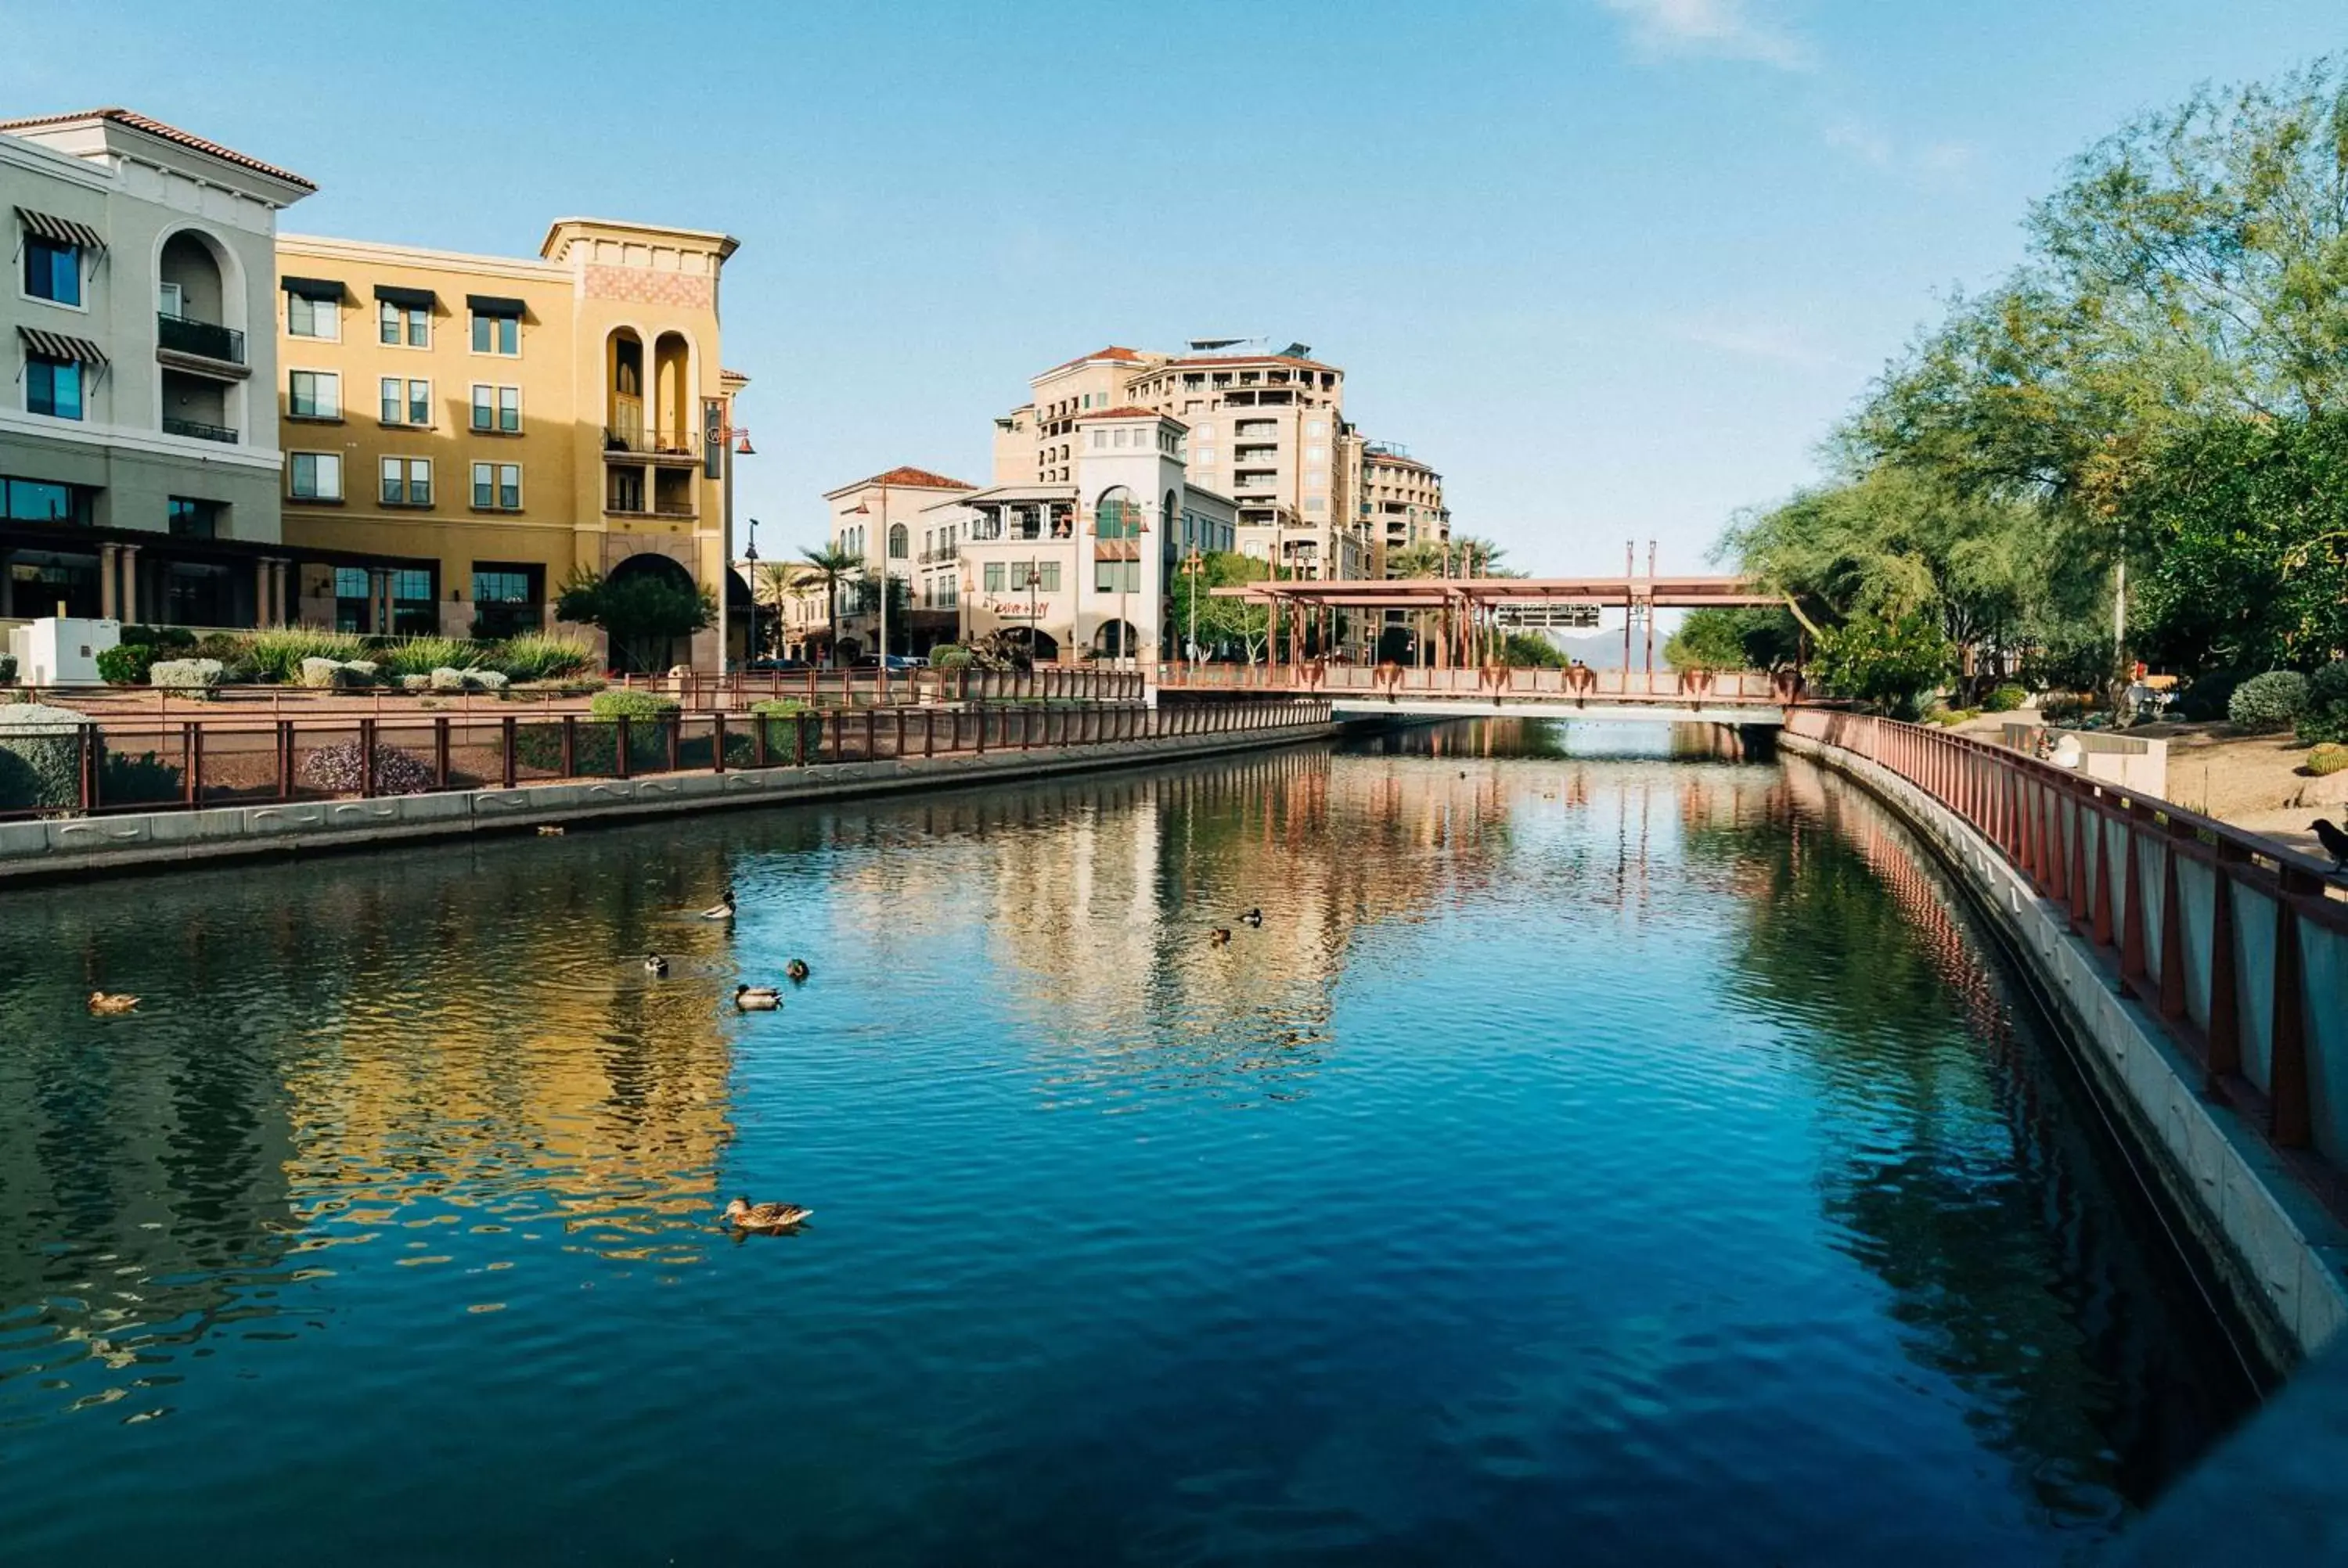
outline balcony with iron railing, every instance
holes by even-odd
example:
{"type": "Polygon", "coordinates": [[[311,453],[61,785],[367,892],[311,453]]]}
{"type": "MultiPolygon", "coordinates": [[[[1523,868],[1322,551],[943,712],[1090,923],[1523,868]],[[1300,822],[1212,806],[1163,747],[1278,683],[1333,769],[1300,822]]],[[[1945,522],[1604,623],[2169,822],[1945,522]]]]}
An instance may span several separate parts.
{"type": "Polygon", "coordinates": [[[958,559],[960,547],[956,544],[951,543],[922,550],[919,555],[919,561],[922,564],[933,564],[958,559]]]}
{"type": "Polygon", "coordinates": [[[695,431],[659,430],[647,427],[622,425],[603,427],[603,451],[606,460],[688,464],[699,461],[700,432],[695,431]]]}
{"type": "Polygon", "coordinates": [[[247,365],[245,334],[239,330],[167,313],[158,313],[158,354],[171,354],[241,367],[247,365]]]}
{"type": "Polygon", "coordinates": [[[235,429],[199,421],[166,416],[160,421],[164,434],[227,444],[236,444],[240,434],[235,429]]]}

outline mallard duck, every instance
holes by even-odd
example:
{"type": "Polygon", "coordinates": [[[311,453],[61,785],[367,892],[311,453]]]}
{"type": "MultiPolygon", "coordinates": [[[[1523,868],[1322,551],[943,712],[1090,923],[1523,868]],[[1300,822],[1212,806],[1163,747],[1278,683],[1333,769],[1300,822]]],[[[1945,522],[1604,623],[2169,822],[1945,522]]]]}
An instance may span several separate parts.
{"type": "Polygon", "coordinates": [[[793,958],[786,966],[786,976],[795,985],[802,985],[809,979],[811,972],[807,963],[803,959],[793,958]]]}
{"type": "Polygon", "coordinates": [[[665,958],[655,954],[647,953],[644,957],[643,966],[646,973],[653,976],[665,978],[669,972],[669,963],[665,958]]]}
{"type": "Polygon", "coordinates": [[[1240,922],[1251,927],[1261,927],[1264,917],[1260,907],[1252,907],[1239,917],[1240,922]]]}
{"type": "Polygon", "coordinates": [[[108,993],[101,991],[92,991],[88,1000],[88,1008],[91,1012],[98,1014],[118,1014],[130,1012],[139,1005],[140,998],[125,993],[108,993]]]}
{"type": "Polygon", "coordinates": [[[563,836],[565,830],[563,826],[557,825],[540,825],[535,831],[539,836],[563,836]]]}
{"type": "Polygon", "coordinates": [[[736,988],[734,997],[735,1005],[741,1010],[774,1010],[780,1006],[781,998],[776,987],[755,987],[741,983],[736,988]]]}
{"type": "Polygon", "coordinates": [[[1229,927],[1215,927],[1210,933],[1210,946],[1220,947],[1228,944],[1231,939],[1232,933],[1229,927]]]}
{"type": "Polygon", "coordinates": [[[719,903],[702,912],[700,917],[708,920],[729,920],[735,918],[736,912],[736,901],[735,890],[730,886],[722,892],[719,903]]]}
{"type": "Polygon", "coordinates": [[[797,1226],[811,1216],[812,1209],[787,1203],[764,1203],[753,1204],[746,1197],[738,1196],[725,1208],[724,1219],[739,1230],[774,1232],[797,1226]]]}

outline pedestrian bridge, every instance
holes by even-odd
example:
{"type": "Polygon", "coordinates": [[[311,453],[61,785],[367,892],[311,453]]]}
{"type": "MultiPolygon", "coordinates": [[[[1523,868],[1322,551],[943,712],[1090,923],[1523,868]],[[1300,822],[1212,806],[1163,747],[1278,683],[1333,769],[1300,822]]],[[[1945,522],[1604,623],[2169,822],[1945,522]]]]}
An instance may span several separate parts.
{"type": "Polygon", "coordinates": [[[1787,707],[1801,699],[1802,684],[1792,673],[1609,671],[1498,666],[1443,669],[1309,661],[1274,664],[1169,664],[1159,668],[1158,685],[1165,692],[1310,696],[1328,702],[1339,715],[1511,716],[1642,723],[1778,726],[1787,707]]]}

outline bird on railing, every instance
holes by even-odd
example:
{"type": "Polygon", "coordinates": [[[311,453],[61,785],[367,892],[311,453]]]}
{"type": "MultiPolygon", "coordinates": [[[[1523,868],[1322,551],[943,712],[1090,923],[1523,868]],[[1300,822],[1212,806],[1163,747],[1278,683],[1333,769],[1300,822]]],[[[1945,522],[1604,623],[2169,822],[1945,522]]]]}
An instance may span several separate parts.
{"type": "Polygon", "coordinates": [[[2317,819],[2311,825],[2320,845],[2333,859],[2333,876],[2348,873],[2348,834],[2328,819],[2317,819]]]}

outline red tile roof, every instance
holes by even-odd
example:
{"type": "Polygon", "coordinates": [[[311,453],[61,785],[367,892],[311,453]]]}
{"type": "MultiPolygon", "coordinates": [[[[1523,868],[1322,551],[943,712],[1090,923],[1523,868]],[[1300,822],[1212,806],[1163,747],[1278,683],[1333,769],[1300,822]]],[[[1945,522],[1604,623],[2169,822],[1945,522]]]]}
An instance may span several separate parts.
{"type": "Polygon", "coordinates": [[[1135,405],[1128,405],[1117,408],[1080,413],[1075,422],[1079,423],[1094,420],[1139,418],[1161,418],[1179,425],[1184,423],[1157,410],[1135,405]]]}
{"type": "Polygon", "coordinates": [[[0,120],[0,134],[98,118],[121,124],[233,164],[315,191],[317,185],[304,177],[196,136],[189,132],[124,108],[113,107],[66,113],[0,120]]]}
{"type": "Polygon", "coordinates": [[[1210,366],[1227,367],[1240,365],[1280,364],[1342,374],[1337,367],[1319,362],[1282,354],[1240,354],[1236,355],[1210,355],[1170,359],[1159,368],[1166,369],[1210,366]]]}
{"type": "Polygon", "coordinates": [[[1138,351],[1127,347],[1113,345],[1071,360],[1040,374],[1032,379],[1040,380],[1093,361],[1107,360],[1127,363],[1140,363],[1147,357],[1138,351]]]}
{"type": "Polygon", "coordinates": [[[978,487],[966,482],[910,466],[901,466],[841,488],[851,489],[883,486],[952,490],[970,490],[978,487]]]}

